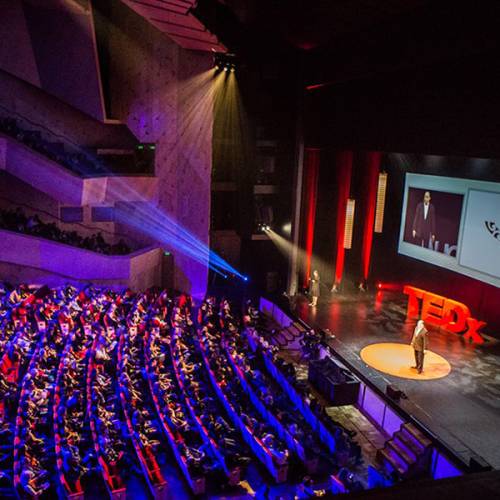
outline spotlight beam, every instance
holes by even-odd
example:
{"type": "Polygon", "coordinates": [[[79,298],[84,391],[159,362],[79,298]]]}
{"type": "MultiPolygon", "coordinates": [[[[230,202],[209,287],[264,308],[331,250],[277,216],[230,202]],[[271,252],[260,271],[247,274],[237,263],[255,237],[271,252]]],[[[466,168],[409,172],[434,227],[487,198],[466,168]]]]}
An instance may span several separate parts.
{"type": "MultiPolygon", "coordinates": [[[[170,215],[147,200],[128,183],[124,182],[114,183],[110,193],[114,198],[126,202],[115,206],[115,217],[116,221],[132,227],[181,254],[185,255],[222,275],[232,274],[243,280],[244,276],[170,215]],[[133,206],[126,200],[138,200],[133,206]]],[[[182,104],[183,113],[179,119],[177,134],[190,147],[183,151],[185,161],[189,163],[199,161],[196,156],[201,147],[211,140],[213,108],[215,100],[224,90],[224,75],[214,75],[213,71],[209,70],[183,83],[179,98],[182,104]]]]}

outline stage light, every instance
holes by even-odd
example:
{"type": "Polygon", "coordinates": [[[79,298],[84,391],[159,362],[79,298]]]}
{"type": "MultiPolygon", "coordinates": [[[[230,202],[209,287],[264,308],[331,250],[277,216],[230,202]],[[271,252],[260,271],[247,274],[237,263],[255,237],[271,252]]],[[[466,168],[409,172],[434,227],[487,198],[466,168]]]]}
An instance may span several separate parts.
{"type": "Polygon", "coordinates": [[[382,233],[383,227],[383,223],[385,207],[385,203],[387,183],[387,173],[381,172],[380,174],[379,172],[378,185],[376,204],[376,210],[374,228],[374,233],[382,233]]]}
{"type": "Polygon", "coordinates": [[[243,279],[246,283],[248,281],[248,277],[246,276],[244,276],[243,279]]]}
{"type": "Polygon", "coordinates": [[[289,235],[291,234],[292,225],[291,222],[287,222],[282,226],[282,230],[284,234],[289,235]]]}
{"type": "Polygon", "coordinates": [[[344,234],[344,245],[343,245],[345,249],[350,249],[352,246],[352,240],[354,220],[355,206],[355,200],[350,198],[347,200],[346,211],[345,223],[344,234]]]}
{"type": "Polygon", "coordinates": [[[381,289],[382,288],[382,284],[380,283],[378,283],[377,286],[378,289],[381,289]]]}
{"type": "Polygon", "coordinates": [[[226,66],[224,69],[225,72],[228,72],[229,68],[226,66]]]}

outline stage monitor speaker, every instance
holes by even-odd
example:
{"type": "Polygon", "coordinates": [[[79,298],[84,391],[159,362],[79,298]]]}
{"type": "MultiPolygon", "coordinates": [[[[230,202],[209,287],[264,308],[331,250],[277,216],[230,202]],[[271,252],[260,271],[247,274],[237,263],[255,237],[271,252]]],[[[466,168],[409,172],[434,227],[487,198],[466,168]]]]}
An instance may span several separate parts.
{"type": "Polygon", "coordinates": [[[403,392],[394,385],[390,384],[386,386],[386,395],[392,399],[398,401],[403,396],[403,392]]]}

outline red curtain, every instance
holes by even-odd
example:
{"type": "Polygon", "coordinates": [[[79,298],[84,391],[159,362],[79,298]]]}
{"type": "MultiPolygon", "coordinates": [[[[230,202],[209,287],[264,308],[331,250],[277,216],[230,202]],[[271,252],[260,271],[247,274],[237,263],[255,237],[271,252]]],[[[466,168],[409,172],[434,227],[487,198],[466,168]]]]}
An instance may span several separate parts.
{"type": "Polygon", "coordinates": [[[345,219],[347,202],[350,194],[350,188],[352,171],[353,155],[353,151],[339,151],[336,156],[337,184],[337,210],[336,233],[336,239],[337,245],[334,284],[339,285],[342,280],[345,253],[344,244],[345,219]]]}
{"type": "Polygon", "coordinates": [[[366,182],[365,199],[364,208],[365,206],[362,251],[362,276],[365,282],[368,278],[370,267],[374,225],[377,193],[378,181],[378,177],[380,170],[381,156],[381,152],[367,152],[364,161],[364,177],[366,182]]]}
{"type": "Polygon", "coordinates": [[[303,192],[304,224],[303,239],[306,257],[304,265],[304,287],[308,286],[311,273],[311,265],[314,237],[314,232],[317,198],[317,187],[319,174],[320,156],[320,150],[313,148],[306,148],[304,154],[304,175],[303,192]]]}

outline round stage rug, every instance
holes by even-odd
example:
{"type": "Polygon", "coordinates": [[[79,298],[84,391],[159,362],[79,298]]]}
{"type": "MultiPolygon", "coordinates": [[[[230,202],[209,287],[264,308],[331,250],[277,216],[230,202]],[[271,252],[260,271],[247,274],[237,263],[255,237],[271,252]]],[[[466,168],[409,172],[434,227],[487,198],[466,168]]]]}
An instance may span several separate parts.
{"type": "Polygon", "coordinates": [[[451,372],[451,367],[447,360],[441,356],[431,351],[427,351],[425,355],[424,362],[423,372],[419,375],[416,369],[411,369],[411,366],[415,366],[414,350],[410,345],[397,343],[377,343],[365,347],[361,350],[360,355],[363,361],[368,365],[384,373],[403,378],[419,380],[425,380],[438,379],[446,376],[451,372]]]}

